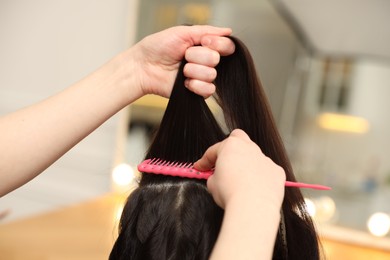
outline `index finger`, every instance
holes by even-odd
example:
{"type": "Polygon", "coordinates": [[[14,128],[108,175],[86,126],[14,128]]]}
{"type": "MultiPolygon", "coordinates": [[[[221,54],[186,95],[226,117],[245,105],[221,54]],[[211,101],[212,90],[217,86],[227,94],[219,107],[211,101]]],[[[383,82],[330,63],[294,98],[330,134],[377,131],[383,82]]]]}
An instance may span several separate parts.
{"type": "Polygon", "coordinates": [[[229,138],[238,138],[246,142],[251,141],[249,137],[243,130],[239,129],[235,129],[230,133],[229,137],[224,140],[209,147],[204,154],[198,161],[194,163],[194,168],[200,171],[204,171],[212,169],[215,165],[220,151],[225,142],[227,142],[229,138]]]}
{"type": "Polygon", "coordinates": [[[233,42],[230,38],[213,35],[206,35],[202,37],[201,42],[202,46],[207,47],[218,52],[221,56],[227,56],[233,54],[235,50],[235,46],[233,42]]]}
{"type": "Polygon", "coordinates": [[[189,34],[190,38],[193,40],[193,44],[198,46],[201,42],[202,37],[206,35],[227,36],[231,34],[232,32],[231,28],[215,27],[216,26],[204,25],[195,25],[191,26],[185,26],[181,27],[186,29],[189,34]]]}
{"type": "Polygon", "coordinates": [[[208,148],[204,154],[199,160],[194,163],[194,167],[195,169],[200,171],[204,171],[212,169],[215,165],[218,156],[218,152],[223,142],[224,141],[217,143],[208,148]]]}

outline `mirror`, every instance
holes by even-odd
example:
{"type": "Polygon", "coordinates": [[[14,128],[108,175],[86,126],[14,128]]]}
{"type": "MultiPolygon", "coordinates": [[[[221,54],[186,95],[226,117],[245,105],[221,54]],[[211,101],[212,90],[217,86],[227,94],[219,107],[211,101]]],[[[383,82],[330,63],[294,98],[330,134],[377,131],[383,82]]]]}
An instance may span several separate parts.
{"type": "MultiPolygon", "coordinates": [[[[390,220],[390,208],[387,202],[390,198],[390,166],[387,159],[389,152],[389,135],[390,125],[386,119],[390,106],[386,99],[389,91],[388,84],[390,77],[390,64],[368,59],[354,59],[339,57],[317,57],[302,54],[294,72],[295,76],[286,95],[280,126],[284,134],[292,163],[298,177],[308,182],[324,183],[334,189],[330,192],[313,192],[305,189],[304,193],[309,200],[313,215],[317,222],[326,226],[335,225],[367,233],[367,238],[360,236],[364,243],[370,243],[371,236],[389,238],[390,220]]],[[[358,233],[351,236],[355,240],[358,233]]],[[[373,244],[378,245],[377,238],[373,244]]]]}

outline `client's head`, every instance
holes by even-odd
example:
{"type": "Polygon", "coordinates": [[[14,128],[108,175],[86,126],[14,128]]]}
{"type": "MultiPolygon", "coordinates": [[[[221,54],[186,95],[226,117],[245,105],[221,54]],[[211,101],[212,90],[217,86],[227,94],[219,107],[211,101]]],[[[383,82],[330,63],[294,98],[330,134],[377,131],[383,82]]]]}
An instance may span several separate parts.
{"type": "Polygon", "coordinates": [[[132,193],[125,206],[120,225],[120,234],[109,259],[208,259],[219,232],[223,215],[223,211],[214,202],[203,182],[178,177],[158,176],[160,180],[152,184],[144,185],[132,193]]]}

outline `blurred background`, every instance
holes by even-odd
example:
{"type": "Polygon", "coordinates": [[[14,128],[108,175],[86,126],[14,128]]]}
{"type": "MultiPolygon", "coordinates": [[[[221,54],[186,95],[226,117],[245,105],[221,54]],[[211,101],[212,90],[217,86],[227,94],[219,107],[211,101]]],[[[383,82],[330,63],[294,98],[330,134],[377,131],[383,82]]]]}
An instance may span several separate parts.
{"type": "MultiPolygon", "coordinates": [[[[199,1],[181,0],[118,0],[114,1],[0,0],[0,116],[51,96],[79,80],[108,60],[147,35],[175,25],[186,24],[209,24],[233,28],[233,34],[243,40],[250,50],[269,100],[296,174],[299,181],[332,186],[331,192],[304,191],[308,208],[323,236],[345,243],[375,248],[382,251],[390,251],[390,159],[390,121],[388,117],[390,89],[390,2],[386,0],[337,0],[320,1],[298,0],[205,0],[199,1]]],[[[126,194],[134,186],[135,166],[142,160],[151,135],[161,119],[167,100],[153,96],[147,96],[125,109],[98,129],[32,182],[0,199],[0,254],[2,239],[9,233],[1,233],[1,228],[30,218],[34,218],[112,194],[126,194]]],[[[119,207],[112,210],[114,220],[120,211],[119,207]]],[[[336,259],[358,259],[345,257],[336,259]]]]}

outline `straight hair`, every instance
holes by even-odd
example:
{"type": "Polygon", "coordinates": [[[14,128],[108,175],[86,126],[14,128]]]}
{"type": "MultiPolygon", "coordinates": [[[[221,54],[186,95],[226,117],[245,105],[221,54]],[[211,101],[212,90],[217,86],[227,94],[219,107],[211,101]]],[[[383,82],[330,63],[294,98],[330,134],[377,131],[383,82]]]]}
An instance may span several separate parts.
{"type": "MultiPolygon", "coordinates": [[[[208,259],[218,236],[222,223],[224,211],[214,201],[207,189],[205,180],[201,180],[143,173],[137,189],[130,194],[124,208],[119,225],[119,234],[108,259],[208,259]]],[[[281,138],[276,127],[268,101],[256,72],[252,58],[248,50],[240,40],[230,36],[236,47],[233,55],[222,57],[217,68],[218,75],[215,81],[217,102],[223,111],[228,133],[237,128],[244,130],[266,155],[283,168],[289,181],[295,181],[293,171],[281,138]]],[[[220,126],[203,98],[193,93],[184,87],[183,67],[187,63],[183,60],[178,71],[169,102],[159,128],[144,158],[159,158],[169,161],[193,162],[199,159],[208,147],[224,139],[227,135],[220,126]]],[[[320,258],[319,242],[313,223],[306,210],[303,197],[299,189],[286,187],[281,212],[282,217],[274,248],[273,259],[288,259],[295,260],[320,258]]]]}

